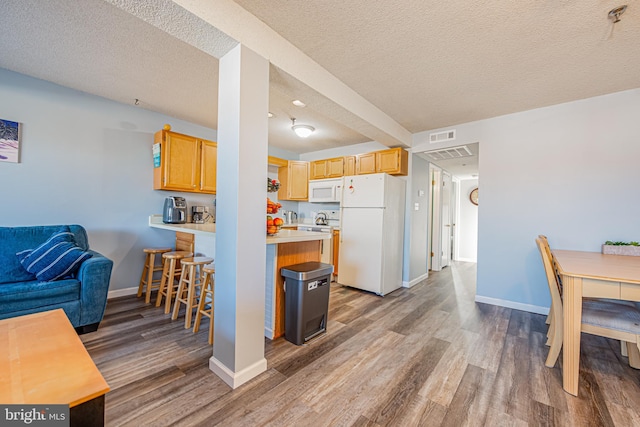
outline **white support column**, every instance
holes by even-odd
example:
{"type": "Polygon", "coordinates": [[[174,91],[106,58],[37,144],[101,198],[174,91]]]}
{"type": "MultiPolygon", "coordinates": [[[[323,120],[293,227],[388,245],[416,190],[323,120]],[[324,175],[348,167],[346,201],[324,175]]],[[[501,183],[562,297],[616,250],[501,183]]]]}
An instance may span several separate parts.
{"type": "Polygon", "coordinates": [[[215,248],[215,322],[213,355],[210,360],[209,368],[234,389],[267,369],[264,353],[265,282],[266,236],[265,225],[268,128],[269,62],[244,46],[238,45],[220,59],[219,88],[216,237],[215,248]]]}

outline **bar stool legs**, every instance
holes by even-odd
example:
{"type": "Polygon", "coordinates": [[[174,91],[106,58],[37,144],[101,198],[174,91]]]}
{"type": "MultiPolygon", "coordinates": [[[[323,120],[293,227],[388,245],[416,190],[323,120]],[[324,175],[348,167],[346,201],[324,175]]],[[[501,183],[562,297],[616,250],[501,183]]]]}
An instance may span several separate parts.
{"type": "Polygon", "coordinates": [[[214,315],[214,276],[215,270],[213,265],[208,265],[203,267],[204,277],[195,319],[194,324],[193,332],[198,333],[200,324],[203,315],[209,318],[209,328],[208,339],[209,345],[213,345],[214,315]],[[207,303],[209,304],[209,309],[205,308],[207,303]]]}
{"type": "Polygon", "coordinates": [[[145,291],[145,303],[150,303],[151,290],[155,286],[157,289],[161,283],[162,277],[154,279],[154,273],[163,270],[164,259],[161,258],[162,264],[156,266],[156,255],[165,253],[171,251],[171,248],[144,248],[143,251],[146,255],[137,294],[138,297],[142,296],[143,290],[145,291]]]}
{"type": "Polygon", "coordinates": [[[156,301],[156,307],[160,306],[162,301],[162,297],[166,296],[164,313],[166,314],[170,312],[172,300],[176,286],[175,282],[177,277],[181,272],[181,267],[180,260],[193,256],[193,252],[181,251],[175,251],[171,252],[167,252],[163,254],[164,266],[160,285],[156,301]]]}
{"type": "Polygon", "coordinates": [[[201,272],[198,272],[198,266],[201,270],[204,265],[214,262],[212,258],[204,257],[196,257],[192,258],[186,258],[181,261],[182,267],[182,272],[174,304],[172,316],[172,321],[178,318],[179,309],[181,304],[185,304],[186,308],[185,323],[185,329],[191,328],[192,313],[193,309],[197,307],[196,298],[196,288],[201,286],[202,282],[201,277],[201,272]]]}

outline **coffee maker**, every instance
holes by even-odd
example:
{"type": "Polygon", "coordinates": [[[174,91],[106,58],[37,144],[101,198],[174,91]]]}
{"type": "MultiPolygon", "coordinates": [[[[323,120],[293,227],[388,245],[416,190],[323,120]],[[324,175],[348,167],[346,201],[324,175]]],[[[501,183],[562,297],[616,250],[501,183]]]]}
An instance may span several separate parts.
{"type": "Polygon", "coordinates": [[[182,224],[186,223],[186,210],[187,206],[185,198],[181,197],[171,196],[173,197],[167,197],[165,200],[163,212],[163,222],[171,224],[182,224]]]}
{"type": "Polygon", "coordinates": [[[205,207],[203,206],[192,206],[192,223],[199,224],[204,224],[205,222],[205,207]]]}

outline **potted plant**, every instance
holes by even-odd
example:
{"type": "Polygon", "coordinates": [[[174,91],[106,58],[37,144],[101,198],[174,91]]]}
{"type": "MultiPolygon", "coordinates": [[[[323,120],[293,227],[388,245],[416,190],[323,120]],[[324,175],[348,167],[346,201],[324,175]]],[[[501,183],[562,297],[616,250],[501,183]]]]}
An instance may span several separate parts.
{"type": "Polygon", "coordinates": [[[623,255],[634,256],[640,256],[640,243],[635,241],[628,242],[616,241],[606,241],[602,246],[602,253],[605,254],[623,255]]]}

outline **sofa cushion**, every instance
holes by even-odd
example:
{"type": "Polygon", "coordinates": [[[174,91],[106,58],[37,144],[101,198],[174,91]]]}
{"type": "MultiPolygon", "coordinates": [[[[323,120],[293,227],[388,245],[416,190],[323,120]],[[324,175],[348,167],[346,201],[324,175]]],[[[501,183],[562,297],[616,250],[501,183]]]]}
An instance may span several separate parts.
{"type": "MultiPolygon", "coordinates": [[[[44,225],[42,226],[4,227],[0,227],[0,285],[10,283],[36,280],[35,276],[24,269],[20,263],[16,253],[39,246],[49,238],[51,234],[60,229],[61,225],[44,225]]],[[[69,226],[70,231],[74,234],[74,239],[77,245],[84,250],[89,249],[87,234],[85,229],[79,225],[75,224],[69,226]]]]}
{"type": "Polygon", "coordinates": [[[0,314],[8,313],[67,302],[80,300],[80,282],[75,279],[66,279],[53,282],[45,282],[35,281],[10,284],[3,284],[0,288],[0,314]]]}
{"type": "Polygon", "coordinates": [[[24,268],[29,272],[35,275],[38,280],[45,281],[54,281],[72,275],[79,267],[81,263],[92,256],[92,254],[83,250],[75,244],[74,236],[71,232],[68,226],[63,226],[51,235],[44,243],[32,250],[25,250],[21,251],[16,254],[24,268]]]}

